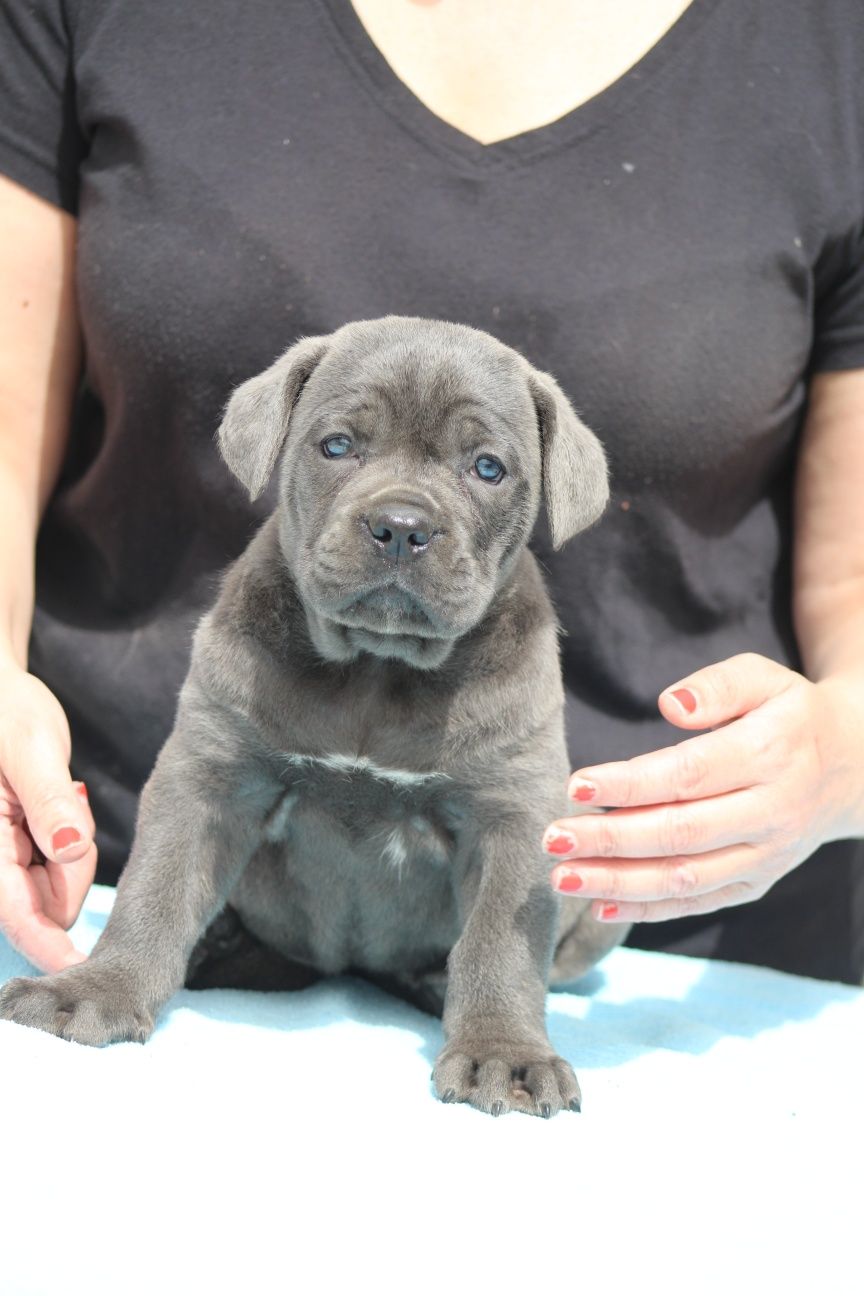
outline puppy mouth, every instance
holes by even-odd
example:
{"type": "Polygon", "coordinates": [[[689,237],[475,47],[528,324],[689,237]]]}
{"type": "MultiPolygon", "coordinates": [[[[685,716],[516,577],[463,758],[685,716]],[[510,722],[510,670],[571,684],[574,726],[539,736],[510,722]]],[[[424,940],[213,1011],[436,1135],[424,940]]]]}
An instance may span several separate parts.
{"type": "Polygon", "coordinates": [[[452,634],[415,594],[392,582],[351,596],[336,607],[327,611],[332,620],[349,628],[363,629],[386,635],[409,635],[427,638],[448,637],[452,634]]]}
{"type": "Polygon", "coordinates": [[[363,546],[359,550],[345,544],[342,532],[337,532],[334,540],[325,535],[309,545],[303,560],[295,568],[302,596],[316,614],[348,630],[358,630],[380,637],[407,637],[452,640],[464,633],[476,620],[475,610],[484,600],[486,582],[477,563],[464,545],[451,543],[446,552],[417,555],[407,561],[398,561],[363,546]]]}

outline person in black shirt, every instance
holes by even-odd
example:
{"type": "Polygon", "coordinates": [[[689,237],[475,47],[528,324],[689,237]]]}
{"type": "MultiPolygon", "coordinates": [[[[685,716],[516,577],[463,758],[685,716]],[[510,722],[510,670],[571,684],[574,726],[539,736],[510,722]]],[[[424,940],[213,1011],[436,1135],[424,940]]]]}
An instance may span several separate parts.
{"type": "Polygon", "coordinates": [[[601,523],[555,554],[542,521],[533,539],[560,616],[570,754],[582,797],[612,813],[550,827],[551,880],[611,906],[610,921],[638,920],[629,943],[758,963],[812,975],[859,982],[864,972],[864,569],[864,78],[864,16],[856,0],[509,1],[211,0],[206,6],[114,0],[0,0],[0,334],[0,798],[0,928],[36,965],[53,970],[79,957],[66,933],[94,875],[115,882],[130,848],[138,793],[169,730],[196,620],[214,599],[219,572],[239,554],[273,503],[272,491],[251,506],[218,458],[212,437],[228,393],[302,334],[326,333],[349,320],[395,313],[454,319],[488,330],[555,375],[609,452],[614,498],[601,523]]]}

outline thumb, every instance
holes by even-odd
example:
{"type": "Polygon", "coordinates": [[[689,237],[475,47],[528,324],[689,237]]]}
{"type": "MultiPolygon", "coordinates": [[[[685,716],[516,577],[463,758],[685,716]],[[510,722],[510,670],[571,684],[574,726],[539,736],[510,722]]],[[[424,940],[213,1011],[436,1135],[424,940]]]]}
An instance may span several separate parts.
{"type": "Polygon", "coordinates": [[[9,745],[3,761],[3,772],[22,807],[31,836],[46,859],[62,863],[78,861],[91,850],[93,843],[92,819],[85,798],[78,793],[70,775],[64,752],[56,737],[48,730],[9,745]]]}
{"type": "Polygon", "coordinates": [[[754,653],[744,653],[704,668],[665,689],[659,696],[658,705],[662,715],[669,722],[683,729],[700,730],[715,728],[741,717],[787,689],[798,677],[789,669],[770,659],[754,653]]]}

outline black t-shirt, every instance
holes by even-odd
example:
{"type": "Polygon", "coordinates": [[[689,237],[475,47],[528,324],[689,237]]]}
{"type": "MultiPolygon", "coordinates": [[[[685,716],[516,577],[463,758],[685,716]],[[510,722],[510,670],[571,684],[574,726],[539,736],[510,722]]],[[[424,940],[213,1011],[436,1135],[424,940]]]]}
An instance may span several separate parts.
{"type": "MultiPolygon", "coordinates": [[[[196,621],[215,596],[218,573],[244,546],[273,503],[273,490],[252,507],[219,459],[212,438],[231,387],[262,369],[295,338],[392,312],[455,319],[490,331],[556,376],[610,453],[614,497],[602,522],[555,555],[541,522],[534,540],[561,617],[570,750],[574,766],[642,753],[683,738],[658,715],[657,692],[689,671],[747,649],[799,668],[790,615],[790,486],[810,371],[864,366],[864,11],[858,0],[695,0],[660,42],[608,89],[548,126],[484,147],[439,120],[400,82],[369,39],[347,0],[136,0],[1,0],[0,10],[0,170],[79,217],[78,292],[87,359],[64,470],[41,527],[31,666],[63,702],[73,729],[73,774],[87,782],[98,825],[102,881],[115,878],[130,845],[137,794],[170,727],[196,621]]],[[[635,941],[851,980],[864,972],[860,843],[836,843],[776,885],[762,901],[717,914],[637,929],[635,941]]]]}

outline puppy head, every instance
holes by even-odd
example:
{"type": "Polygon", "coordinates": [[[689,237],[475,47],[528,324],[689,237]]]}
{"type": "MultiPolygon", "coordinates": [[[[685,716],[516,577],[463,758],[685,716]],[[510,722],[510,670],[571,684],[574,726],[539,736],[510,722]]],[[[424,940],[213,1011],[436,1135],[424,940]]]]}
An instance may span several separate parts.
{"type": "Polygon", "coordinates": [[[328,336],[302,339],[264,372],[240,386],[229,401],[217,438],[223,458],[254,499],[261,494],[284,447],[278,503],[280,542],[302,598],[315,645],[326,658],[346,661],[362,650],[430,669],[444,661],[456,640],[480,622],[530,536],[543,494],[555,548],[598,518],[608,499],[606,464],[599,442],[579,419],[554,379],[532,368],[519,354],[477,329],[438,321],[391,316],[347,325],[328,336]]]}

